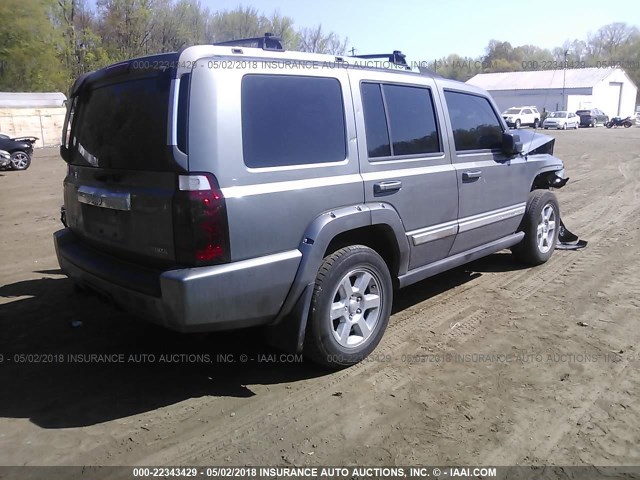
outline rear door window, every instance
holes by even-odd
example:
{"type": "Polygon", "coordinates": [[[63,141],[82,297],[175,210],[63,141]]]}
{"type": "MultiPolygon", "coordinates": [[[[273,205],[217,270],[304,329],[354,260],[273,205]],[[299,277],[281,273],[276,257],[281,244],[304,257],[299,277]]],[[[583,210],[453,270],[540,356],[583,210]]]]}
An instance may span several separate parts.
{"type": "Polygon", "coordinates": [[[340,82],[334,78],[275,75],[246,75],[242,80],[242,134],[244,161],[246,166],[256,168],[337,162],[345,160],[347,155],[345,120],[341,87],[340,82]]]}
{"type": "Polygon", "coordinates": [[[370,158],[390,157],[413,155],[420,155],[436,153],[441,151],[440,142],[431,92],[429,88],[390,84],[367,83],[361,84],[361,92],[363,104],[368,154],[370,158]]]}

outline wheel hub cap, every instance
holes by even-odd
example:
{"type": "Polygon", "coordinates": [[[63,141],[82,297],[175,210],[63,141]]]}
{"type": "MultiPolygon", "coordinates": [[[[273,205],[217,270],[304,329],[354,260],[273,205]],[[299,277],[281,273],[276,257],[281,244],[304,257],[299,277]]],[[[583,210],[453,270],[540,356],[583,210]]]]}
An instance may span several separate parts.
{"type": "Polygon", "coordinates": [[[367,341],[375,330],[379,319],[383,300],[380,290],[380,281],[375,273],[365,268],[350,271],[342,278],[334,292],[330,313],[330,317],[332,332],[335,339],[343,348],[355,348],[367,341]]]}
{"type": "Polygon", "coordinates": [[[555,210],[551,204],[546,204],[541,212],[540,219],[537,229],[537,244],[538,248],[541,253],[547,253],[552,248],[556,233],[556,214],[555,210]]]}

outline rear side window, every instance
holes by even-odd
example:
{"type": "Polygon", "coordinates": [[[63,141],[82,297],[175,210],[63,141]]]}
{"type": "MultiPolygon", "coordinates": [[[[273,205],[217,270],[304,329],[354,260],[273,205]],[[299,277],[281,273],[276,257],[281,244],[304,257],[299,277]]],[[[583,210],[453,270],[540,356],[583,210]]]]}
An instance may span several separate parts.
{"type": "Polygon", "coordinates": [[[242,103],[241,108],[244,161],[247,166],[254,168],[335,162],[343,161],[346,157],[346,143],[345,122],[341,87],[338,79],[328,78],[275,75],[246,75],[242,81],[242,103]]]}
{"type": "Polygon", "coordinates": [[[444,91],[453,130],[456,149],[458,151],[486,149],[496,149],[501,147],[503,130],[501,125],[488,99],[481,96],[450,91],[444,91]]]}
{"type": "Polygon", "coordinates": [[[387,122],[385,114],[380,84],[364,83],[361,88],[367,142],[368,156],[371,158],[391,156],[391,150],[387,122]]]}
{"type": "Polygon", "coordinates": [[[432,98],[430,90],[426,88],[387,84],[364,83],[361,85],[368,152],[370,158],[437,153],[441,151],[432,98]]]}

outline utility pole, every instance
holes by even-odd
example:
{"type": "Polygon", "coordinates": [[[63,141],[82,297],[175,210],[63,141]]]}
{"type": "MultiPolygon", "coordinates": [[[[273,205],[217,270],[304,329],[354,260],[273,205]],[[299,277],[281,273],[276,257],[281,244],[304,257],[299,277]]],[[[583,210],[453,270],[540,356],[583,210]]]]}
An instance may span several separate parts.
{"type": "Polygon", "coordinates": [[[351,54],[351,56],[355,56],[356,49],[353,46],[349,51],[351,54]]]}
{"type": "Polygon", "coordinates": [[[563,110],[566,111],[567,109],[567,104],[565,94],[566,76],[567,58],[569,50],[565,50],[564,53],[563,74],[563,81],[562,94],[563,110]]]}

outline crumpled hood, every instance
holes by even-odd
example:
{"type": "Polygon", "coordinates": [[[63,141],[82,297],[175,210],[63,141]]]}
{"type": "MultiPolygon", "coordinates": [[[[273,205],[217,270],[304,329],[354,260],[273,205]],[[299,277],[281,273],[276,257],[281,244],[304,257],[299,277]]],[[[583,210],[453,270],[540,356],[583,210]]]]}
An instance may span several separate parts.
{"type": "Polygon", "coordinates": [[[513,131],[512,129],[512,133],[519,135],[523,148],[522,154],[525,155],[541,146],[551,142],[555,142],[555,138],[538,132],[537,130],[521,130],[513,131]]]}

